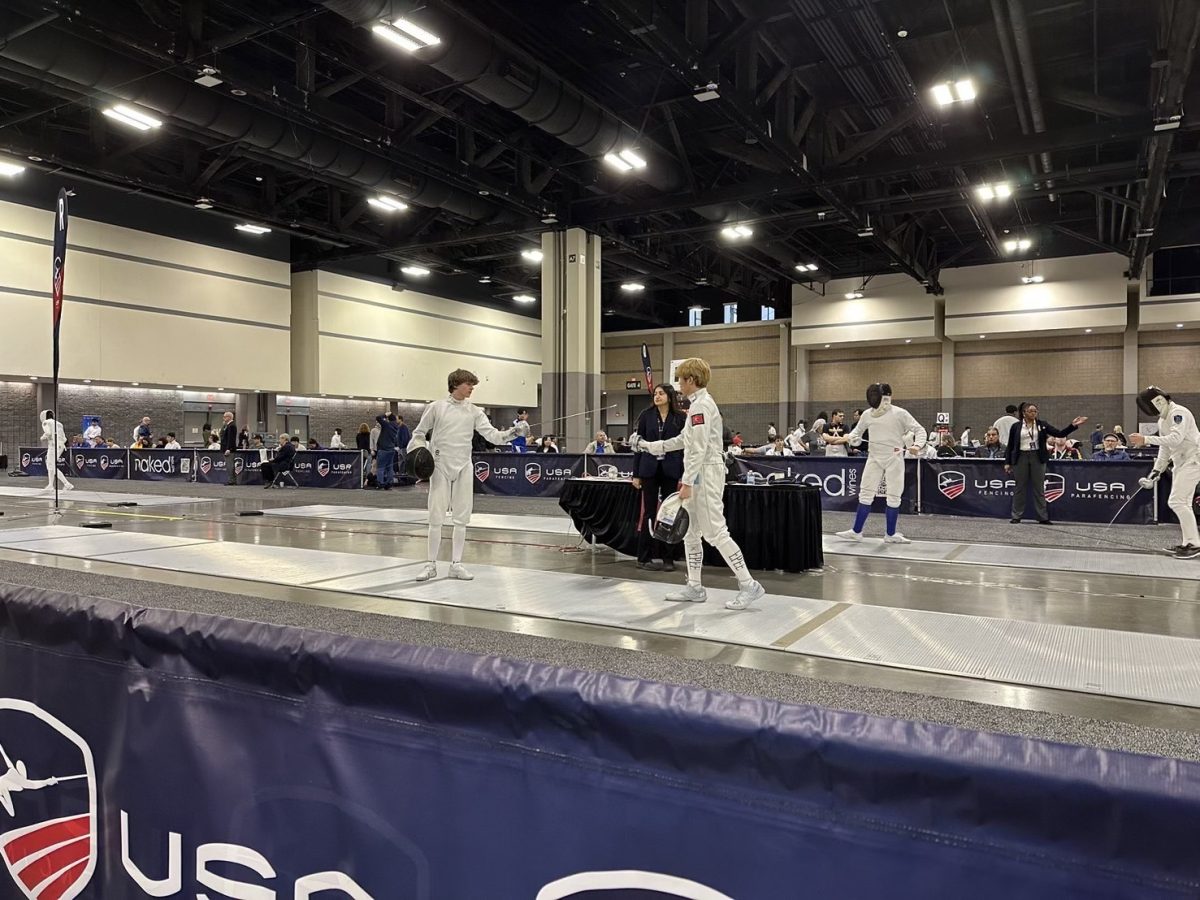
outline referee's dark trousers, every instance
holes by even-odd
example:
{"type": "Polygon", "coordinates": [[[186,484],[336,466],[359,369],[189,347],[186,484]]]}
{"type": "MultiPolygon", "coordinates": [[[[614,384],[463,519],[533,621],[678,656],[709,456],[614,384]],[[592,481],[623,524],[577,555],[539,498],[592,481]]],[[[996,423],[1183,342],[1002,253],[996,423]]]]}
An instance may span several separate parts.
{"type": "Polygon", "coordinates": [[[1047,464],[1041,461],[1037,450],[1019,451],[1013,470],[1016,484],[1012,507],[1012,519],[1023,519],[1026,503],[1026,493],[1029,488],[1033,489],[1035,514],[1039,522],[1049,520],[1044,485],[1047,464]]]}

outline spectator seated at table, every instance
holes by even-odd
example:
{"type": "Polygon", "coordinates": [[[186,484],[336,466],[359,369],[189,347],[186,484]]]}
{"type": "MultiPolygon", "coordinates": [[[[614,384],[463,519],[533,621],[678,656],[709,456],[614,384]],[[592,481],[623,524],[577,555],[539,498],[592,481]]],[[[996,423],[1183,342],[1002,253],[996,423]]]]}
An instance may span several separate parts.
{"type": "Polygon", "coordinates": [[[595,439],[586,446],[584,452],[586,454],[603,454],[615,452],[612,445],[604,431],[598,431],[595,436],[595,439]]]}
{"type": "Polygon", "coordinates": [[[945,433],[942,437],[936,448],[935,453],[937,458],[956,457],[960,457],[964,454],[951,433],[945,433]]]}
{"type": "Polygon", "coordinates": [[[1095,452],[1091,458],[1096,461],[1130,461],[1131,457],[1125,448],[1120,446],[1117,436],[1111,432],[1103,436],[1102,449],[1095,452]]]}
{"type": "Polygon", "coordinates": [[[1082,455],[1074,443],[1066,438],[1059,437],[1050,439],[1053,447],[1050,454],[1050,460],[1056,460],[1077,461],[1082,459],[1082,455]]]}
{"type": "Polygon", "coordinates": [[[542,453],[558,453],[559,449],[556,443],[553,435],[544,435],[535,445],[535,452],[542,453]]]}
{"type": "Polygon", "coordinates": [[[985,433],[985,438],[984,443],[977,448],[975,454],[976,458],[985,459],[1004,459],[1006,455],[1006,446],[1000,442],[999,431],[994,427],[990,427],[985,433]]]}
{"type": "Polygon", "coordinates": [[[784,439],[778,437],[776,441],[757,447],[739,447],[740,453],[734,455],[777,457],[791,457],[795,456],[794,451],[787,447],[784,439]]]}

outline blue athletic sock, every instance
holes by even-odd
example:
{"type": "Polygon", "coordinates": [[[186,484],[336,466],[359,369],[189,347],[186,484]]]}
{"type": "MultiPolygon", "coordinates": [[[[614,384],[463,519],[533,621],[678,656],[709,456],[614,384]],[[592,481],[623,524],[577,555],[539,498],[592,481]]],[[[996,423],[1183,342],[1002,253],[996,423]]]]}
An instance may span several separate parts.
{"type": "Polygon", "coordinates": [[[855,523],[853,527],[854,532],[861,534],[871,510],[870,505],[864,504],[859,504],[857,511],[855,523]]]}
{"type": "Polygon", "coordinates": [[[886,533],[890,536],[895,534],[898,522],[899,513],[900,511],[898,507],[893,507],[889,506],[886,510],[886,533]]]}

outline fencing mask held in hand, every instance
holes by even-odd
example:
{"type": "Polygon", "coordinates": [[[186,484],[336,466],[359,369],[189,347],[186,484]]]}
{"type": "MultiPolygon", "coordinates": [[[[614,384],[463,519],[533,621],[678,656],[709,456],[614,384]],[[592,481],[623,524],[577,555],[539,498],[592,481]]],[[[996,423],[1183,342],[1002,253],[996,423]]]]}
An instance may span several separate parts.
{"type": "Polygon", "coordinates": [[[406,455],[405,466],[409,474],[421,480],[430,480],[435,468],[435,460],[433,454],[425,447],[419,447],[406,455]]]}
{"type": "Polygon", "coordinates": [[[689,514],[682,506],[683,501],[677,491],[669,496],[661,503],[656,518],[653,531],[653,537],[657,540],[673,545],[681,542],[686,534],[689,526],[689,514]]]}
{"type": "Polygon", "coordinates": [[[1171,398],[1158,387],[1151,385],[1137,395],[1137,405],[1140,411],[1146,415],[1157,419],[1164,415],[1171,398]]]}

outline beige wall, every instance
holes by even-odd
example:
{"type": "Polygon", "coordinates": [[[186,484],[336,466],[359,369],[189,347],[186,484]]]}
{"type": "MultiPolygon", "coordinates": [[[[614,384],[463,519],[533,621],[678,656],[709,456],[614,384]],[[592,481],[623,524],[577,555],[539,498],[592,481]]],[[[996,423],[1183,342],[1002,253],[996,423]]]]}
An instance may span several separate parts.
{"type": "Polygon", "coordinates": [[[1191,328],[1175,331],[1157,331],[1145,332],[1139,335],[1138,382],[1143,387],[1150,384],[1159,385],[1170,393],[1200,393],[1200,332],[1191,328]]]}
{"type": "Polygon", "coordinates": [[[899,404],[903,405],[901,398],[938,398],[941,390],[941,345],[930,343],[913,345],[821,349],[809,351],[810,396],[813,403],[852,402],[859,407],[863,405],[866,387],[874,382],[890,382],[899,404]]]}
{"type": "MultiPolygon", "coordinates": [[[[74,217],[70,223],[61,338],[63,378],[211,388],[216,380],[229,389],[286,390],[290,384],[290,271],[289,264],[74,217]]],[[[0,298],[6,327],[0,331],[0,374],[19,377],[51,375],[51,344],[49,282],[53,212],[0,201],[0,298]]]]}
{"type": "Polygon", "coordinates": [[[694,329],[675,336],[673,359],[699,357],[705,359],[712,369],[711,392],[722,403],[765,403],[779,401],[779,325],[772,324],[759,327],[737,328],[694,329]]]}
{"type": "MultiPolygon", "coordinates": [[[[399,293],[386,284],[323,271],[317,273],[316,384],[297,384],[296,392],[357,396],[370,395],[412,400],[431,400],[446,394],[446,374],[459,366],[474,371],[481,379],[474,398],[482,406],[536,406],[541,373],[541,341],[539,320],[406,290],[399,293]]],[[[295,348],[299,354],[310,353],[312,348],[295,348]]]]}
{"type": "Polygon", "coordinates": [[[625,384],[628,379],[635,378],[643,383],[643,390],[631,392],[637,394],[644,393],[645,377],[642,365],[641,346],[645,342],[649,351],[656,385],[664,379],[669,361],[664,358],[663,350],[664,342],[662,334],[632,335],[619,333],[604,336],[601,354],[602,366],[602,390],[608,393],[617,394],[626,392],[625,384]]]}
{"type": "Polygon", "coordinates": [[[1078,335],[1065,342],[1060,338],[1029,338],[1018,340],[987,340],[955,343],[956,396],[966,398],[996,396],[1002,392],[1022,396],[1078,396],[1094,394],[1120,394],[1122,389],[1122,335],[1078,335]]]}

